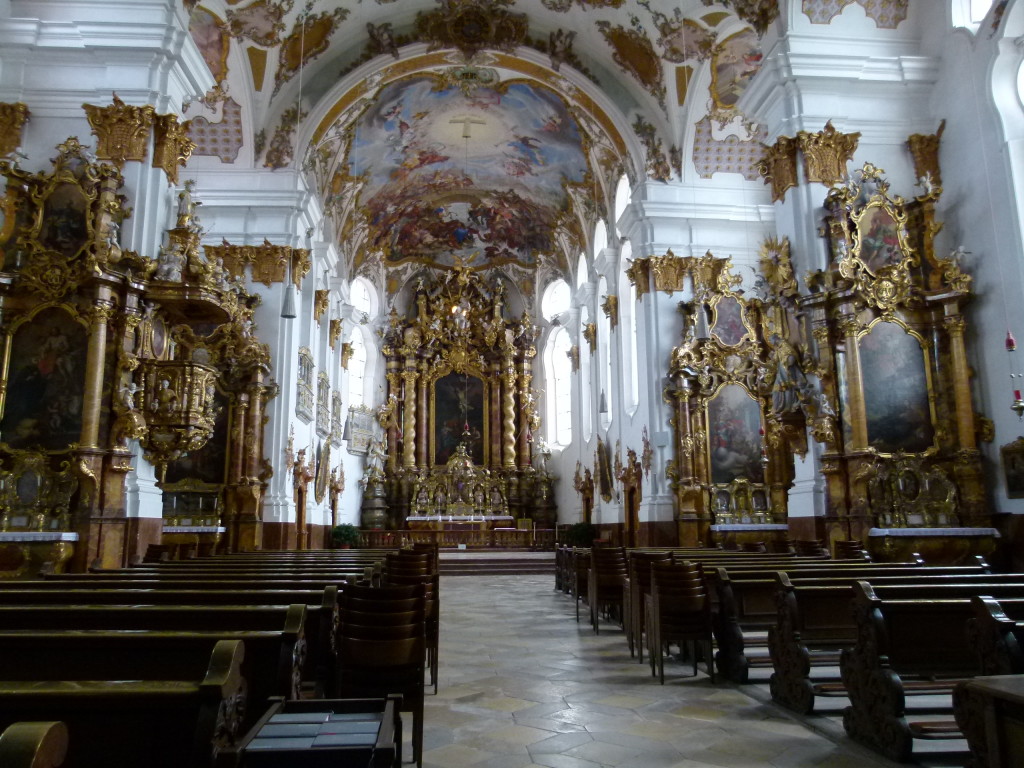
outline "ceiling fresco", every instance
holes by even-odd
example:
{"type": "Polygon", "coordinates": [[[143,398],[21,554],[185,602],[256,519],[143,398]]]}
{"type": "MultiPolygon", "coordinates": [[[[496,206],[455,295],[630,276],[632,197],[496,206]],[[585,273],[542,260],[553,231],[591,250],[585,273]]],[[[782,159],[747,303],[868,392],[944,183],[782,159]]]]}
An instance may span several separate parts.
{"type": "MultiPolygon", "coordinates": [[[[683,148],[708,114],[717,126],[746,124],[735,105],[763,60],[758,37],[779,12],[776,0],[240,0],[182,0],[193,16],[191,30],[218,83],[189,116],[203,116],[204,150],[219,157],[251,157],[254,164],[274,169],[294,166],[298,157],[321,195],[339,244],[356,266],[370,257],[400,275],[427,262],[443,268],[457,262],[529,273],[545,262],[563,273],[575,259],[595,221],[606,214],[619,174],[671,182],[684,172],[683,148]],[[467,71],[502,71],[495,83],[476,83],[474,88],[439,87],[435,77],[460,67],[467,71]],[[308,114],[319,121],[310,146],[296,147],[308,114]],[[599,107],[578,83],[582,77],[604,101],[599,107]],[[239,128],[254,154],[237,151],[239,128]],[[614,128],[607,121],[609,101],[619,114],[614,128]],[[245,105],[245,125],[239,126],[238,104],[245,105]],[[351,83],[339,100],[337,83],[351,83]],[[423,65],[423,56],[438,56],[436,64],[423,65]],[[520,62],[513,66],[494,63],[510,57],[520,62]]],[[[700,174],[745,171],[758,142],[753,128],[735,139],[698,141],[700,174]]],[[[880,0],[893,18],[898,19],[901,0],[880,0]]]]}
{"type": "Polygon", "coordinates": [[[479,268],[514,263],[525,268],[535,266],[538,255],[553,252],[553,230],[568,207],[566,185],[583,183],[588,169],[578,126],[559,97],[538,85],[512,81],[495,88],[478,88],[465,92],[457,86],[443,86],[432,76],[418,76],[386,86],[357,123],[349,153],[349,175],[368,179],[360,195],[371,230],[369,245],[391,265],[416,260],[449,267],[459,260],[479,268]]]}

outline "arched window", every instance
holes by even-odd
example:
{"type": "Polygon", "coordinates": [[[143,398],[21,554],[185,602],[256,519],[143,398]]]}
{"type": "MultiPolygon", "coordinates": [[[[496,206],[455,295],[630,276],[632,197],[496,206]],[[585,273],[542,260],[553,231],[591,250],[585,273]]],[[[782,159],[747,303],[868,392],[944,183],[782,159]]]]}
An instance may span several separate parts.
{"type": "Polygon", "coordinates": [[[588,270],[588,266],[585,253],[581,252],[578,259],[576,279],[576,286],[578,288],[588,281],[589,277],[588,270]]]}
{"type": "Polygon", "coordinates": [[[980,25],[985,19],[995,0],[953,0],[952,7],[952,22],[954,27],[965,27],[976,31],[980,25]]]}
{"type": "Polygon", "coordinates": [[[617,228],[618,222],[621,217],[631,202],[631,191],[629,185],[628,177],[624,174],[620,179],[616,188],[614,206],[614,222],[617,228]]]}
{"type": "Polygon", "coordinates": [[[608,241],[607,228],[603,220],[599,220],[595,226],[593,245],[593,251],[595,258],[599,255],[602,250],[608,245],[608,241]]]}
{"type": "Polygon", "coordinates": [[[356,311],[357,316],[356,320],[361,321],[363,315],[368,320],[373,318],[375,314],[374,292],[368,282],[362,278],[355,278],[352,283],[350,294],[350,303],[356,311]]]}
{"type": "Polygon", "coordinates": [[[623,359],[630,361],[627,370],[623,371],[623,379],[627,386],[628,397],[627,404],[631,413],[639,406],[639,357],[638,306],[636,296],[636,289],[625,273],[632,255],[630,242],[626,241],[622,244],[620,258],[621,267],[620,284],[627,288],[625,302],[620,302],[620,321],[626,332],[622,333],[623,359]]]}
{"type": "Polygon", "coordinates": [[[550,442],[559,446],[568,446],[572,440],[572,400],[571,395],[572,373],[569,355],[572,346],[568,332],[563,328],[557,328],[550,338],[548,345],[548,358],[546,362],[547,384],[548,424],[547,437],[550,442]]]}
{"type": "Polygon", "coordinates": [[[350,340],[351,352],[348,363],[348,379],[349,401],[351,406],[357,407],[365,404],[365,398],[367,359],[367,352],[361,329],[357,328],[353,332],[350,340]]]}
{"type": "MultiPolygon", "coordinates": [[[[598,349],[600,377],[599,406],[599,422],[602,429],[607,429],[611,422],[611,415],[614,411],[614,395],[612,363],[611,325],[608,316],[603,310],[599,310],[597,326],[598,330],[598,349]]],[[[608,292],[608,281],[602,276],[600,280],[598,296],[603,298],[608,292]]]]}
{"type": "Polygon", "coordinates": [[[541,304],[543,317],[551,323],[555,317],[570,308],[571,300],[571,290],[568,284],[562,279],[551,282],[544,293],[541,304]]]}

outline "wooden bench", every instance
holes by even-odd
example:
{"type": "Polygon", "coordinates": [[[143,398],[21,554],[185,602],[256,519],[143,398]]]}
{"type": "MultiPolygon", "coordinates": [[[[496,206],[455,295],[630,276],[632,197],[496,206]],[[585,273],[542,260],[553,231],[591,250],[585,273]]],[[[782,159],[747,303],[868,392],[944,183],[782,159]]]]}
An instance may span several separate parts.
{"type": "MultiPolygon", "coordinates": [[[[799,579],[796,573],[778,572],[776,576],[777,623],[768,630],[768,645],[773,667],[770,686],[774,700],[801,714],[811,714],[817,696],[846,696],[846,690],[835,674],[825,675],[821,670],[838,666],[840,650],[854,646],[857,629],[851,606],[854,592],[852,579],[799,579]]],[[[872,577],[871,585],[880,597],[894,599],[913,599],[927,596],[928,590],[936,586],[942,588],[944,596],[969,598],[981,591],[1013,595],[1024,594],[1024,574],[999,575],[981,574],[956,577],[955,583],[950,583],[950,577],[930,574],[930,569],[921,569],[916,573],[872,577]]]]}
{"type": "Polygon", "coordinates": [[[63,763],[67,753],[68,743],[67,728],[63,722],[53,721],[49,722],[17,722],[9,726],[0,736],[0,766],[7,768],[59,768],[63,763]]]}
{"type": "Polygon", "coordinates": [[[1015,674],[1024,674],[1024,593],[1011,597],[1002,596],[990,590],[979,590],[980,594],[972,598],[975,616],[968,624],[968,638],[976,652],[981,674],[988,676],[1015,674]]]}
{"type": "Polygon", "coordinates": [[[0,626],[7,632],[18,630],[25,634],[74,630],[103,631],[111,635],[121,632],[127,635],[140,630],[188,635],[202,635],[212,639],[251,639],[243,665],[251,699],[258,707],[271,696],[280,695],[290,699],[298,698],[301,692],[302,671],[306,660],[306,644],[304,630],[306,605],[296,604],[289,606],[123,606],[84,606],[80,605],[50,606],[0,606],[0,626]]]}
{"type": "Polygon", "coordinates": [[[969,598],[958,596],[956,585],[950,591],[938,586],[928,586],[923,597],[916,599],[893,599],[880,597],[868,582],[855,582],[854,612],[857,628],[857,640],[854,646],[841,652],[840,670],[851,703],[844,712],[844,725],[848,734],[892,759],[906,762],[911,757],[914,738],[927,739],[962,738],[955,720],[908,720],[906,701],[908,696],[939,696],[939,702],[929,707],[927,714],[952,714],[951,694],[955,684],[978,675],[978,660],[968,638],[967,623],[976,612],[969,598]]]}
{"type": "Polygon", "coordinates": [[[219,750],[232,746],[240,731],[240,697],[244,692],[241,668],[245,646],[239,641],[219,641],[213,648],[204,674],[196,680],[165,680],[23,681],[0,682],[0,730],[20,721],[63,722],[67,728],[72,766],[102,766],[106,768],[210,768],[219,750]]]}
{"type": "MultiPolygon", "coordinates": [[[[932,567],[915,564],[880,564],[864,562],[854,565],[810,565],[797,562],[784,568],[743,570],[732,567],[718,567],[706,572],[709,578],[714,601],[714,616],[715,638],[717,647],[716,660],[720,674],[731,682],[744,683],[748,681],[751,662],[746,653],[753,632],[765,633],[777,623],[778,610],[776,600],[777,582],[776,573],[783,571],[801,579],[821,578],[868,579],[879,576],[921,573],[926,571],[932,575],[960,576],[984,573],[987,567],[981,564],[973,566],[944,566],[932,567]]],[[[766,643],[766,633],[764,639],[757,638],[758,642],[766,643]]]]}
{"type": "Polygon", "coordinates": [[[1024,730],[1024,675],[981,676],[958,684],[953,693],[953,704],[956,721],[968,742],[975,768],[1018,768],[1024,764],[1024,742],[1020,735],[1024,730]]]}

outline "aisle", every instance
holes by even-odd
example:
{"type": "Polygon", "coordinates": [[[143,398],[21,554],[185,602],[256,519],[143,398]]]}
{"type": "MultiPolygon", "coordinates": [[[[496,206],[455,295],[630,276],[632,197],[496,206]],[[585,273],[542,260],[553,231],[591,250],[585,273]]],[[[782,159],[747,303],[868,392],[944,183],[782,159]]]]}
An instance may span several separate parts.
{"type": "Polygon", "coordinates": [[[706,676],[682,677],[683,666],[673,664],[663,687],[649,674],[649,667],[631,659],[622,632],[612,626],[595,638],[587,622],[576,625],[570,599],[554,591],[551,576],[442,576],[440,694],[426,696],[424,763],[425,768],[530,768],[596,768],[607,765],[622,768],[738,768],[826,766],[830,768],[872,768],[891,765],[856,747],[840,747],[773,708],[728,685],[712,686],[706,676]]]}

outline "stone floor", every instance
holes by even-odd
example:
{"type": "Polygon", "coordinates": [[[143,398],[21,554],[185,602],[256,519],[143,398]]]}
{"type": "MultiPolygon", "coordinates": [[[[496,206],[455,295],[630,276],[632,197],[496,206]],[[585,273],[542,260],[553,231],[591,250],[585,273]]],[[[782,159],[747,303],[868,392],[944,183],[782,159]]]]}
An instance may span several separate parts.
{"type": "Polygon", "coordinates": [[[713,686],[705,675],[690,677],[691,667],[675,662],[667,664],[664,687],[651,677],[648,666],[631,659],[621,630],[607,623],[596,637],[586,620],[577,625],[571,599],[554,590],[551,576],[448,576],[441,580],[440,690],[436,696],[427,693],[423,764],[428,768],[531,768],[538,765],[550,768],[737,768],[826,766],[830,768],[889,768],[894,765],[838,735],[807,726],[752,690],[721,683],[713,686]]]}

